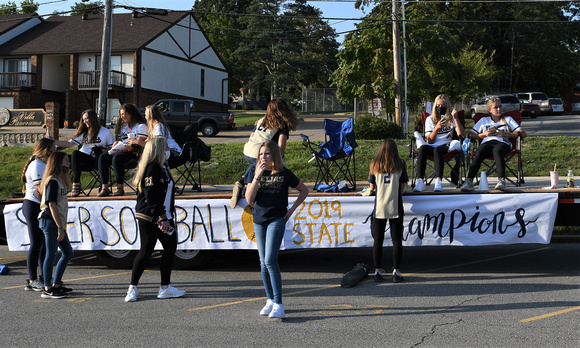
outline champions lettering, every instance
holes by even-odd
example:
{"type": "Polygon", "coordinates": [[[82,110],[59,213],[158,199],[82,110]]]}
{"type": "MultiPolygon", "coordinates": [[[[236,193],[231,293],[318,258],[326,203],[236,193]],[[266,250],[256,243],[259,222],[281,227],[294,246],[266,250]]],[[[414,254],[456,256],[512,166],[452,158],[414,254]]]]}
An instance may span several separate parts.
{"type": "Polygon", "coordinates": [[[424,215],[422,219],[416,217],[411,219],[403,233],[403,240],[406,241],[410,236],[415,235],[422,240],[428,232],[435,234],[441,238],[449,238],[449,244],[453,243],[455,231],[459,230],[463,230],[467,227],[471,233],[486,234],[504,234],[511,230],[520,239],[525,237],[528,225],[537,221],[537,218],[532,220],[525,220],[526,209],[519,208],[513,212],[513,218],[506,217],[506,212],[498,212],[490,217],[481,217],[480,206],[475,207],[476,212],[470,217],[460,209],[455,209],[449,214],[448,223],[446,214],[442,211],[436,215],[424,215]],[[445,230],[444,226],[448,226],[445,230]]]}

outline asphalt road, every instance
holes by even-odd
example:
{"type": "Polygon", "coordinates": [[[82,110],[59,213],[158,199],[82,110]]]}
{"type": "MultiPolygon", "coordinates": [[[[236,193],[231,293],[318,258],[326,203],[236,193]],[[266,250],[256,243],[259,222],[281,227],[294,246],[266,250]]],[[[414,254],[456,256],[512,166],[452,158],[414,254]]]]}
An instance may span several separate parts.
{"type": "MultiPolygon", "coordinates": [[[[210,267],[200,271],[173,271],[172,285],[187,291],[187,295],[181,299],[160,300],[155,297],[159,280],[157,258],[141,278],[139,301],[132,303],[123,302],[131,271],[104,268],[90,252],[77,251],[65,274],[65,283],[76,290],[69,298],[62,300],[42,300],[39,293],[23,291],[26,277],[25,252],[8,252],[6,246],[0,246],[0,263],[12,268],[10,275],[0,276],[0,296],[2,336],[0,347],[35,346],[83,347],[104,346],[288,347],[534,347],[578,347],[580,340],[580,243],[556,243],[547,245],[513,245],[478,247],[405,247],[402,268],[406,281],[398,284],[373,282],[370,277],[350,289],[339,287],[341,275],[358,262],[371,262],[371,250],[367,248],[327,249],[282,252],[280,258],[287,319],[275,320],[257,315],[265,301],[259,270],[256,251],[229,251],[216,253],[210,267]]],[[[390,267],[390,248],[385,248],[385,268],[390,267]]]]}

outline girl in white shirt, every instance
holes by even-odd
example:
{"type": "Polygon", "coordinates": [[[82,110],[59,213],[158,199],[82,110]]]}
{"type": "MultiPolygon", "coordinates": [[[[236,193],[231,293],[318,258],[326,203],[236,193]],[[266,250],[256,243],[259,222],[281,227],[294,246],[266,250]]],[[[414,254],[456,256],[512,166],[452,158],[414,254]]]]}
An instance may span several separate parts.
{"type": "Polygon", "coordinates": [[[487,102],[488,109],[491,113],[490,117],[482,117],[472,128],[470,134],[471,138],[475,140],[482,139],[480,144],[477,149],[472,163],[470,166],[466,180],[461,190],[465,192],[473,191],[474,187],[473,180],[485,158],[493,156],[496,164],[496,168],[498,179],[495,189],[500,190],[505,190],[505,155],[511,151],[511,144],[508,138],[527,137],[526,133],[513,118],[502,116],[501,107],[501,100],[496,97],[492,97],[487,102]]]}
{"type": "Polygon", "coordinates": [[[114,137],[111,130],[101,126],[97,114],[93,109],[83,111],[80,124],[72,139],[65,141],[55,140],[56,146],[67,148],[76,146],[80,147],[71,154],[71,168],[73,172],[73,184],[71,192],[71,197],[76,197],[80,195],[81,186],[80,182],[82,171],[90,171],[97,168],[98,162],[98,158],[104,148],[110,147],[114,141],[114,137]]]}
{"type": "Polygon", "coordinates": [[[418,179],[414,191],[421,191],[425,190],[424,180],[425,176],[426,161],[428,156],[433,156],[434,162],[436,180],[435,182],[434,191],[443,191],[442,181],[444,166],[444,155],[449,152],[449,146],[452,140],[453,132],[464,138],[466,134],[462,124],[455,109],[451,110],[451,105],[448,96],[441,94],[435,98],[431,115],[426,119],[425,126],[425,136],[427,144],[425,144],[418,149],[417,166],[417,170],[416,174],[418,179]]]}

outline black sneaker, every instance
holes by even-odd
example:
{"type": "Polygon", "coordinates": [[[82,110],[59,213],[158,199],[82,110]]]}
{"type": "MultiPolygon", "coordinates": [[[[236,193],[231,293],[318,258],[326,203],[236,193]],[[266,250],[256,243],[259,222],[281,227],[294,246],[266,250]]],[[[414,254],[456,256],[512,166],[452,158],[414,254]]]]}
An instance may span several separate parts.
{"type": "Polygon", "coordinates": [[[71,288],[65,287],[64,284],[62,284],[58,287],[55,287],[55,289],[57,289],[64,293],[68,295],[69,294],[73,292],[73,289],[71,288]]]}
{"type": "Polygon", "coordinates": [[[404,281],[404,277],[399,273],[398,272],[393,274],[393,283],[399,283],[403,281],[404,281]]]}
{"type": "Polygon", "coordinates": [[[373,279],[374,279],[375,282],[382,282],[383,280],[382,274],[378,272],[376,272],[373,279]]]}
{"type": "Polygon", "coordinates": [[[56,288],[52,287],[47,290],[43,291],[41,298],[50,299],[60,299],[64,298],[68,296],[66,293],[62,292],[60,288],[56,288]]]}

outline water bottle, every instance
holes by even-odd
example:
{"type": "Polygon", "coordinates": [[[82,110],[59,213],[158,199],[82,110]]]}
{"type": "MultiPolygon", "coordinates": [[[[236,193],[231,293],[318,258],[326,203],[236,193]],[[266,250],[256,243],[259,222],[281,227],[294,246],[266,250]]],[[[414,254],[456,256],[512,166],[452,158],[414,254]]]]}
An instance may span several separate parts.
{"type": "Polygon", "coordinates": [[[470,139],[469,137],[467,138],[463,141],[462,149],[465,154],[467,154],[467,153],[469,149],[470,143],[470,139]]]}
{"type": "Polygon", "coordinates": [[[567,176],[567,188],[574,188],[574,178],[573,171],[571,170],[569,170],[567,176]]]}

